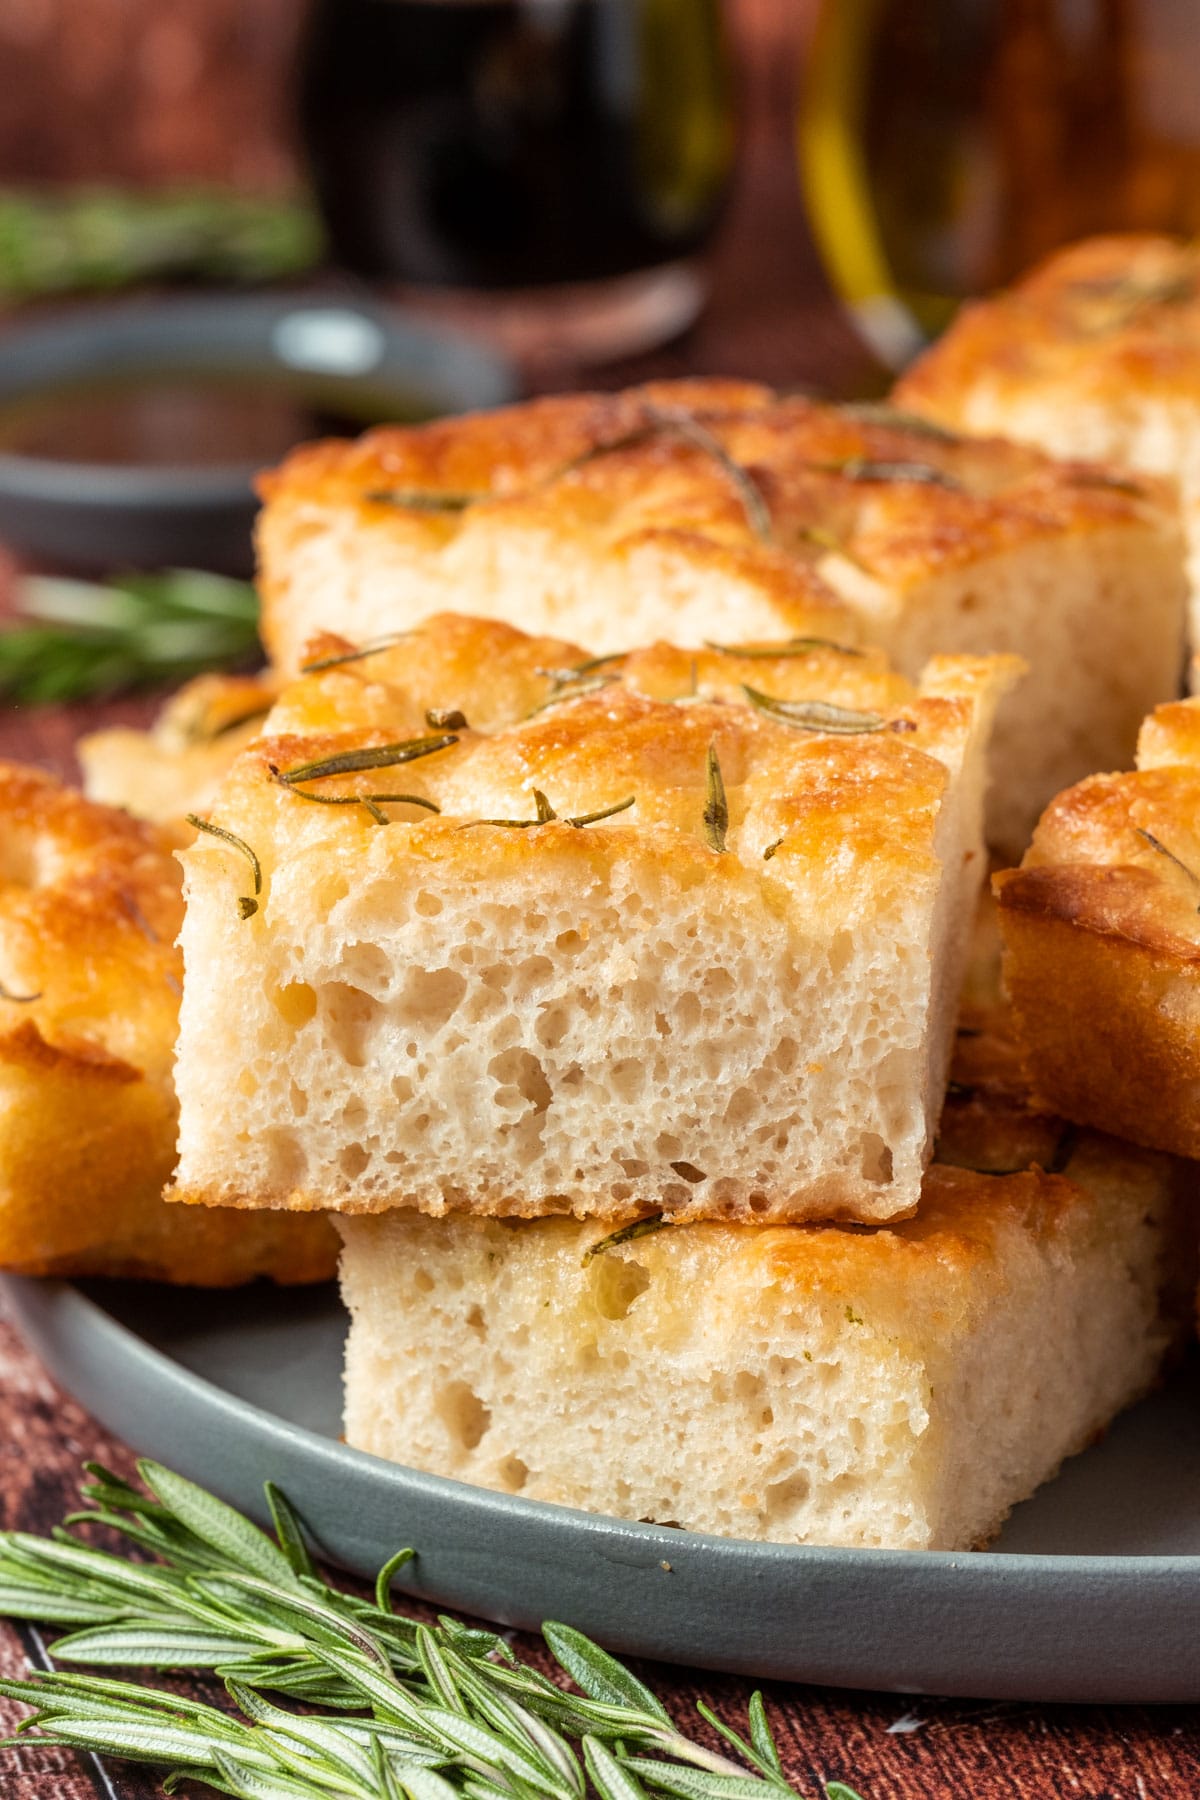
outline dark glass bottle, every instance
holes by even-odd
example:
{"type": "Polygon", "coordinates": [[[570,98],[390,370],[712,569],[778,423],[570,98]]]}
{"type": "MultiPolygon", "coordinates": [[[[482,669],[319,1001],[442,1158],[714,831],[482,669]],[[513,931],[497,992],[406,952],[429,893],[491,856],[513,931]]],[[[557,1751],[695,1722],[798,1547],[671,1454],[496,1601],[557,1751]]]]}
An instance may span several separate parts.
{"type": "Polygon", "coordinates": [[[1056,247],[1075,238],[1117,229],[1200,233],[1200,0],[823,0],[809,60],[800,115],[800,153],[811,217],[831,275],[890,361],[945,323],[961,297],[1003,285],[1056,247]]]}
{"type": "Polygon", "coordinates": [[[316,190],[338,260],[358,274],[406,283],[492,289],[597,281],[686,259],[701,245],[714,223],[731,168],[734,144],[732,81],[720,0],[315,0],[303,52],[301,129],[316,190]]]}

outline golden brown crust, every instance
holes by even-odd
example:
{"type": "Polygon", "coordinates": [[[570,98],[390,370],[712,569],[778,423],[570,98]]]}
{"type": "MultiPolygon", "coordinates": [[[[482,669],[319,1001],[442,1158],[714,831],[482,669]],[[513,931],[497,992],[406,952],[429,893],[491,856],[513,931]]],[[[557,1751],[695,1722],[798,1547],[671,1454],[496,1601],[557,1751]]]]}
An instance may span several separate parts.
{"type": "MultiPolygon", "coordinates": [[[[733,876],[744,867],[783,880],[792,862],[851,844],[870,860],[872,879],[930,863],[932,817],[981,699],[1016,679],[1015,658],[936,658],[920,690],[891,671],[880,656],[817,643],[795,655],[771,646],[687,651],[661,644],[589,667],[586,652],[556,639],[535,639],[497,622],[438,614],[380,653],[317,669],[285,689],[262,734],[238,757],[213,817],[256,846],[268,891],[274,862],[299,842],[345,845],[348,832],[376,831],[364,809],[306,805],[303,781],[291,788],[274,778],[317,760],[430,732],[428,703],[466,714],[445,749],[414,762],[321,780],[324,797],[413,793],[438,804],[440,817],[396,808],[406,828],[383,839],[374,854],[439,859],[447,868],[518,867],[552,846],[559,857],[627,855],[631,840],[670,863],[688,854],[733,876]],[[784,703],[816,701],[863,717],[846,732],[799,730],[747,702],[746,687],[784,703]],[[729,802],[729,859],[717,857],[705,839],[706,757],[715,744],[729,802]],[[489,826],[488,820],[532,817],[534,788],[545,792],[560,818],[535,833],[489,826]],[[576,831],[567,820],[619,803],[633,793],[637,804],[603,831],[576,831]],[[767,863],[762,851],[780,839],[767,863]]],[[[339,641],[328,637],[309,649],[312,664],[339,656],[339,641]]],[[[846,878],[830,866],[831,889],[846,878]]]]}
{"type": "Polygon", "coordinates": [[[1054,254],[1006,293],[966,305],[942,339],[916,363],[896,387],[897,403],[951,422],[968,422],[971,395],[984,384],[1001,400],[1039,392],[1125,406],[1133,399],[1156,397],[1172,400],[1200,398],[1200,249],[1195,243],[1151,235],[1115,235],[1086,240],[1054,254]]]}
{"type": "Polygon", "coordinates": [[[174,1162],[176,1111],[171,1072],[182,964],[175,940],[183,916],[179,874],[165,836],[117,811],[95,805],[36,770],[0,763],[0,1266],[24,1273],[84,1274],[141,1272],[184,1283],[223,1285],[265,1274],[290,1282],[331,1275],[336,1247],[325,1221],[268,1220],[247,1230],[235,1219],[194,1220],[171,1211],[160,1198],[174,1162]]]}
{"type": "Polygon", "coordinates": [[[749,581],[769,599],[781,619],[845,615],[844,631],[854,632],[858,613],[826,581],[831,554],[864,578],[904,591],[932,577],[1047,536],[1095,531],[1170,505],[1169,491],[1155,480],[1109,484],[1091,467],[1053,462],[1036,451],[995,440],[959,440],[882,409],[837,408],[747,385],[700,381],[632,389],[616,395],[567,395],[422,426],[377,429],[354,443],[328,442],[303,447],[259,484],[268,505],[263,516],[264,635],[276,658],[287,641],[287,555],[322,521],[340,515],[358,533],[376,533],[419,554],[435,554],[466,532],[526,533],[546,530],[618,557],[655,542],[697,577],[721,571],[749,581]],[[750,479],[771,517],[769,538],[758,533],[742,487],[712,451],[663,423],[682,408],[750,479]],[[440,496],[451,503],[446,511],[424,503],[440,496]]]}
{"type": "Polygon", "coordinates": [[[180,830],[185,814],[205,810],[235,755],[255,736],[277,695],[278,683],[268,674],[248,676],[201,675],[172,695],[148,732],[118,727],[84,736],[77,745],[87,798],[122,808],[137,817],[180,830]]]}

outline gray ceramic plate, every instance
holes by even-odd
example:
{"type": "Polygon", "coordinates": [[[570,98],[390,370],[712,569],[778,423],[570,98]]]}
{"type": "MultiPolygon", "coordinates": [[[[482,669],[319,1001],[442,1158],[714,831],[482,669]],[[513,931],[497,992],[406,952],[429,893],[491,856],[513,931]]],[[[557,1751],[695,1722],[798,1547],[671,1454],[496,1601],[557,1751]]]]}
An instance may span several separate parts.
{"type": "Polygon", "coordinates": [[[268,1475],[287,1491],[332,1559],[370,1575],[397,1546],[412,1544],[411,1591],[506,1624],[535,1627],[543,1618],[567,1619],[619,1652],[770,1677],[919,1693],[1053,1700],[1183,1702],[1200,1700],[1200,1388],[1194,1368],[1129,1415],[1013,1517],[994,1550],[972,1555],[807,1549],[715,1539],[579,1513],[416,1473],[347,1449],[338,1440],[343,1316],[334,1290],[252,1290],[222,1295],[113,1283],[79,1287],[6,1278],[2,1289],[19,1326],[59,1380],[108,1427],[142,1450],[215,1487],[237,1505],[261,1513],[261,1483],[268,1475]]]}

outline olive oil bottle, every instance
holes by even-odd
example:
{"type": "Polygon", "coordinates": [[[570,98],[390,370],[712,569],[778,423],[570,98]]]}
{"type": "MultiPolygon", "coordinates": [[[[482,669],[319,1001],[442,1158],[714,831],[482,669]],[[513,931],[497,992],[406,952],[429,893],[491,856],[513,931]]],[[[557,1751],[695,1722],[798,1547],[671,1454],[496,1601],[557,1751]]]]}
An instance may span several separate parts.
{"type": "Polygon", "coordinates": [[[899,365],[945,323],[962,297],[1000,286],[1063,242],[1099,232],[1143,229],[1200,234],[1200,0],[823,0],[809,54],[799,116],[799,156],[810,216],[829,274],[883,360],[899,365]]]}

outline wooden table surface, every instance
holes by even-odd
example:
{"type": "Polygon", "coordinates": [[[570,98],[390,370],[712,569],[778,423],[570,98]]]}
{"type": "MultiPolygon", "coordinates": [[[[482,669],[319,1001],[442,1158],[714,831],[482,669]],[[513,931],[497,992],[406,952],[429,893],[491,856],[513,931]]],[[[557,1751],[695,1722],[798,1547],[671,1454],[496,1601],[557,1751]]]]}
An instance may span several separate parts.
{"type": "MultiPolygon", "coordinates": [[[[959,1795],[984,1800],[1077,1796],[1089,1800],[1164,1800],[1200,1794],[1200,1706],[1168,1709],[991,1704],[774,1685],[768,1692],[790,1775],[802,1793],[816,1795],[823,1779],[842,1778],[871,1800],[935,1800],[959,1795]]],[[[648,375],[696,371],[745,375],[832,392],[863,391],[872,381],[870,365],[824,288],[802,221],[788,139],[796,63],[794,35],[777,0],[741,0],[751,51],[747,140],[738,189],[715,255],[709,312],[687,339],[654,356],[605,372],[598,385],[612,386],[648,375]]],[[[97,1456],[125,1473],[132,1469],[132,1450],[112,1440],[48,1378],[11,1327],[0,1320],[0,1517],[6,1527],[45,1532],[71,1507],[80,1461],[97,1456]]],[[[0,1761],[2,1800],[91,1800],[149,1800],[157,1785],[143,1771],[60,1752],[32,1750],[0,1761]]],[[[154,702],[128,698],[102,706],[0,712],[0,752],[72,774],[74,737],[102,720],[143,721],[154,702]]],[[[683,1720],[699,1696],[735,1723],[744,1712],[748,1683],[680,1670],[644,1670],[683,1720]]],[[[43,1654],[37,1637],[0,1625],[0,1672],[19,1674],[43,1654]]],[[[560,378],[575,385],[596,376],[568,368],[560,378]]]]}

